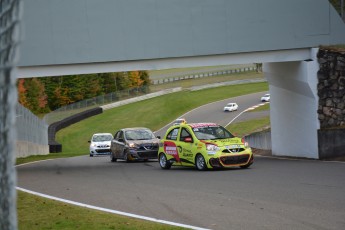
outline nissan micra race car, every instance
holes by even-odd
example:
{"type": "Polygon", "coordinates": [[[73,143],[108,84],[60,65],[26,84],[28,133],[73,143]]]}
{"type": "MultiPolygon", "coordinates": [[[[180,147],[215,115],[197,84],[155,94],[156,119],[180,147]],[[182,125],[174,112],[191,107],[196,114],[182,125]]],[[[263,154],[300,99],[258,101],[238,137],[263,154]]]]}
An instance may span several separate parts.
{"type": "Polygon", "coordinates": [[[188,166],[195,167],[199,170],[205,170],[215,168],[225,168],[236,167],[247,168],[252,164],[254,159],[251,149],[245,141],[240,138],[233,136],[230,132],[220,125],[213,123],[186,123],[184,124],[174,125],[168,129],[163,139],[160,140],[160,145],[158,153],[158,157],[159,163],[162,169],[169,169],[173,166],[188,166]]]}

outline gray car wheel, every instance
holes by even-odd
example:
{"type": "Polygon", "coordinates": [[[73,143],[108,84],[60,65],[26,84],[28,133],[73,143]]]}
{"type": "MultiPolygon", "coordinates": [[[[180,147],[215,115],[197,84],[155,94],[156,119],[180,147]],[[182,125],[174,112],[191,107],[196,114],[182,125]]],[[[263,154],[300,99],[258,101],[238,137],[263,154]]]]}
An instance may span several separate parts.
{"type": "Polygon", "coordinates": [[[167,159],[165,155],[166,154],[161,153],[159,156],[159,163],[162,169],[169,169],[171,168],[171,164],[167,159]]]}
{"type": "Polygon", "coordinates": [[[111,162],[116,162],[117,161],[117,157],[116,159],[112,154],[110,156],[111,162]]]}
{"type": "Polygon", "coordinates": [[[195,162],[196,168],[201,171],[205,171],[207,168],[206,162],[204,158],[201,154],[198,154],[196,157],[195,162]]]}
{"type": "Polygon", "coordinates": [[[129,156],[127,151],[125,151],[123,157],[123,158],[126,162],[130,162],[131,160],[129,156]]]}

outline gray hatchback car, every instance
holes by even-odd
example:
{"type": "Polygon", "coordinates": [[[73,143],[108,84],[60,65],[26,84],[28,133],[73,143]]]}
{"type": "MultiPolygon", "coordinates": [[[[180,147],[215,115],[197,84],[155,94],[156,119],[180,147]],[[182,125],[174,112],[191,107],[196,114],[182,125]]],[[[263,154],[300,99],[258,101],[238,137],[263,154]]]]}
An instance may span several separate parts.
{"type": "Polygon", "coordinates": [[[111,161],[114,162],[118,159],[122,159],[128,162],[132,161],[141,160],[146,161],[150,159],[157,159],[157,155],[159,147],[159,140],[150,129],[142,127],[137,127],[135,128],[125,128],[120,130],[116,132],[112,141],[111,142],[111,161]]]}

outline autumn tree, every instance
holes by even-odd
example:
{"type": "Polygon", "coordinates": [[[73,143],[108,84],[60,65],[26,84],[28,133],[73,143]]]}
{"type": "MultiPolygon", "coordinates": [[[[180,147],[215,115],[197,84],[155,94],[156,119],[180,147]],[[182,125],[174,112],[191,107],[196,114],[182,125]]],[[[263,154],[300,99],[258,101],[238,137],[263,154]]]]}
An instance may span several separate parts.
{"type": "Polygon", "coordinates": [[[143,81],[144,82],[140,77],[139,71],[133,71],[128,73],[128,76],[130,83],[129,87],[132,88],[137,88],[143,85],[143,81]]]}
{"type": "Polygon", "coordinates": [[[23,86],[26,90],[25,94],[26,100],[26,106],[24,106],[32,111],[32,112],[37,113],[44,113],[49,111],[49,107],[46,105],[48,104],[47,100],[47,96],[45,92],[45,87],[43,83],[36,78],[25,79],[23,86]]]}
{"type": "Polygon", "coordinates": [[[27,91],[24,85],[25,83],[25,79],[19,79],[17,84],[18,92],[18,102],[25,107],[29,106],[28,105],[27,103],[26,93],[27,91]]]}

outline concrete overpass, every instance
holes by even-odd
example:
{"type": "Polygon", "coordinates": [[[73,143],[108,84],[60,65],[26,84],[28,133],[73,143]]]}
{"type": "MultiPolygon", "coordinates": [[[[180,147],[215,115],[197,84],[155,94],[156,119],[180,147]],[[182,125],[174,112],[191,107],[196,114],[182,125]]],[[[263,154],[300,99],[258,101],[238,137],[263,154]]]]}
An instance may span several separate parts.
{"type": "Polygon", "coordinates": [[[345,26],[340,17],[327,0],[246,0],[236,1],[214,0],[63,0],[26,0],[24,4],[23,25],[24,33],[18,70],[18,78],[123,71],[160,69],[262,62],[265,75],[269,81],[271,98],[272,153],[277,155],[318,158],[318,144],[317,131],[320,126],[317,114],[318,104],[317,87],[317,72],[319,68],[316,57],[318,45],[345,44],[345,26]]]}

